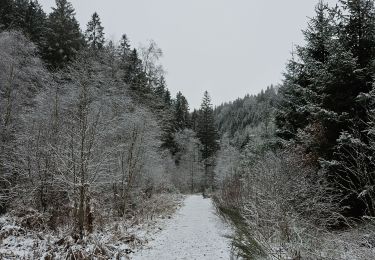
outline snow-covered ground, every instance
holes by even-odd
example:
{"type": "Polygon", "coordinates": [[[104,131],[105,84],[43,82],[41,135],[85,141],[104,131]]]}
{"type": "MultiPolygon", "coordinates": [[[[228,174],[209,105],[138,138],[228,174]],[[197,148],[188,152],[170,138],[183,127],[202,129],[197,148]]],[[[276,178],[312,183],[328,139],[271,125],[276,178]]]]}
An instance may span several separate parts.
{"type": "Polygon", "coordinates": [[[72,225],[69,221],[66,225],[59,226],[57,230],[53,231],[48,228],[47,223],[49,216],[30,208],[21,209],[0,217],[0,259],[8,260],[29,259],[39,259],[43,260],[52,259],[128,259],[131,252],[140,250],[150,239],[154,235],[161,231],[168,220],[180,207],[185,197],[177,194],[157,194],[150,199],[143,202],[143,214],[138,214],[136,218],[123,219],[119,218],[112,218],[108,214],[105,222],[100,220],[97,213],[96,230],[91,234],[86,235],[83,239],[78,239],[74,234],[72,225]]]}
{"type": "Polygon", "coordinates": [[[206,259],[210,260],[223,259],[230,259],[230,239],[226,237],[231,231],[220,219],[216,214],[211,199],[205,199],[199,195],[192,195],[186,197],[184,204],[174,216],[174,217],[166,222],[164,230],[154,235],[153,240],[142,250],[133,255],[132,259],[139,260],[153,260],[160,259],[164,260],[179,259],[206,259]]]}

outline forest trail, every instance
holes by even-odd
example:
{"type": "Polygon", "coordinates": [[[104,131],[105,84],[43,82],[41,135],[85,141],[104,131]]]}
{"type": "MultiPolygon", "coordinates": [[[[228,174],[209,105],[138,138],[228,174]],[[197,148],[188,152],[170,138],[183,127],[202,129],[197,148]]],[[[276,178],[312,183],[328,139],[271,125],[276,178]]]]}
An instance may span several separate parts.
{"type": "Polygon", "coordinates": [[[132,259],[139,260],[160,260],[187,259],[191,260],[196,259],[205,259],[209,260],[224,259],[230,259],[230,239],[223,236],[230,234],[229,229],[220,219],[215,213],[215,209],[212,203],[211,199],[205,199],[199,195],[190,195],[185,199],[184,204],[171,220],[166,223],[166,228],[155,236],[154,240],[150,242],[146,248],[136,253],[132,259]]]}

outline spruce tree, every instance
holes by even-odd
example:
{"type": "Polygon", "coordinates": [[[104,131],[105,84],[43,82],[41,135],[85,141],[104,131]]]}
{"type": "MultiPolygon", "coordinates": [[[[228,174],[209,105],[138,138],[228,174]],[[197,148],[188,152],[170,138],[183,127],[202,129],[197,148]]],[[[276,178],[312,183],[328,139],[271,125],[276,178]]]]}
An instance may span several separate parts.
{"type": "Polygon", "coordinates": [[[27,10],[25,14],[23,32],[29,37],[31,41],[38,45],[41,50],[45,45],[45,41],[47,25],[47,17],[38,1],[30,1],[28,5],[27,10]]]}
{"type": "Polygon", "coordinates": [[[343,11],[339,21],[341,21],[338,38],[343,47],[336,49],[337,53],[335,59],[336,63],[331,68],[335,78],[327,84],[328,93],[325,104],[337,113],[338,123],[328,128],[331,138],[331,143],[335,144],[331,156],[324,157],[323,166],[330,179],[334,181],[337,190],[343,196],[342,205],[346,207],[344,213],[349,216],[360,217],[366,214],[375,216],[374,203],[371,198],[372,194],[367,187],[373,183],[372,178],[374,177],[371,173],[375,170],[372,161],[373,151],[371,147],[371,135],[367,134],[368,122],[373,120],[367,106],[371,98],[371,90],[374,83],[373,75],[375,55],[375,13],[374,2],[369,0],[340,0],[343,11]]]}
{"type": "Polygon", "coordinates": [[[130,44],[128,38],[126,34],[122,34],[121,38],[117,51],[120,61],[120,65],[121,69],[125,69],[126,64],[129,58],[130,52],[131,54],[130,44]]]}
{"type": "Polygon", "coordinates": [[[284,75],[284,81],[280,91],[282,97],[279,109],[276,114],[276,123],[278,127],[278,135],[283,138],[288,139],[295,139],[299,129],[303,129],[314,121],[313,116],[315,108],[321,105],[324,89],[325,82],[320,80],[324,69],[328,59],[330,46],[332,43],[334,29],[332,26],[332,18],[328,6],[321,1],[316,7],[316,16],[309,21],[307,29],[303,32],[306,40],[306,46],[298,46],[291,60],[288,64],[286,73],[284,75]]]}
{"type": "Polygon", "coordinates": [[[199,114],[198,110],[194,109],[192,113],[191,114],[191,127],[193,131],[197,132],[198,118],[198,112],[199,114]]]}
{"type": "Polygon", "coordinates": [[[342,21],[340,29],[340,39],[343,43],[346,49],[350,51],[356,61],[356,68],[351,78],[351,84],[345,91],[349,101],[351,101],[352,110],[349,113],[351,118],[356,118],[357,123],[365,127],[363,123],[368,121],[367,113],[364,104],[360,102],[355,102],[361,93],[369,93],[371,90],[374,82],[373,77],[375,54],[375,9],[373,0],[341,0],[342,7],[344,11],[341,19],[342,21]]]}
{"type": "Polygon", "coordinates": [[[161,76],[157,83],[157,85],[155,89],[155,93],[162,101],[164,96],[165,95],[166,89],[166,84],[164,76],[161,76]]]}
{"type": "Polygon", "coordinates": [[[84,45],[84,39],[81,33],[78,22],[75,18],[75,11],[70,2],[66,0],[56,0],[56,6],[48,18],[47,45],[43,55],[45,59],[50,65],[53,68],[62,68],[66,64],[74,59],[79,51],[84,45]]]}
{"type": "Polygon", "coordinates": [[[132,90],[139,92],[136,94],[145,94],[146,84],[147,82],[146,77],[143,71],[142,62],[139,57],[136,49],[133,49],[130,54],[126,63],[123,70],[124,70],[124,82],[128,84],[132,90]]]}
{"type": "Polygon", "coordinates": [[[182,94],[181,92],[177,92],[176,98],[174,106],[174,110],[175,122],[176,130],[179,131],[189,127],[190,123],[189,122],[189,108],[188,103],[186,99],[182,94]]]}
{"type": "MultiPolygon", "coordinates": [[[[364,74],[373,73],[367,69],[368,67],[375,57],[375,15],[374,0],[340,0],[340,2],[344,11],[341,18],[342,22],[342,29],[340,37],[356,58],[360,67],[364,69],[364,74]]],[[[369,92],[371,88],[360,89],[369,92]]]]}
{"type": "Polygon", "coordinates": [[[86,40],[88,44],[89,47],[94,50],[98,50],[103,48],[105,41],[103,29],[104,31],[104,29],[101,23],[99,15],[95,12],[92,16],[90,21],[88,22],[87,27],[85,34],[86,40]]]}
{"type": "Polygon", "coordinates": [[[164,102],[167,107],[173,106],[172,105],[172,100],[170,92],[167,88],[164,95],[164,102]]]}
{"type": "Polygon", "coordinates": [[[284,75],[284,81],[279,91],[281,98],[282,96],[276,115],[276,124],[278,128],[277,132],[279,136],[287,140],[294,139],[299,129],[305,127],[308,123],[307,119],[308,115],[308,112],[300,109],[307,104],[306,100],[304,98],[303,94],[305,90],[305,84],[306,78],[302,69],[303,65],[295,60],[291,60],[287,65],[287,71],[284,75]]]}
{"type": "Polygon", "coordinates": [[[22,31],[29,39],[41,48],[44,45],[45,39],[44,39],[46,31],[46,15],[37,0],[5,0],[0,2],[0,30],[5,29],[13,29],[22,31]]]}
{"type": "Polygon", "coordinates": [[[355,136],[352,141],[363,143],[362,152],[368,143],[368,137],[365,132],[368,115],[365,104],[367,99],[359,98],[368,94],[374,82],[372,75],[375,43],[375,21],[373,1],[360,0],[341,1],[341,9],[329,9],[325,4],[321,3],[317,6],[315,18],[311,19],[308,28],[305,32],[306,45],[297,48],[297,58],[292,60],[289,64],[284,83],[280,91],[282,98],[281,105],[276,118],[279,135],[284,138],[293,140],[296,144],[302,146],[309,162],[319,166],[319,161],[323,167],[327,177],[342,197],[343,206],[351,208],[344,213],[353,216],[361,216],[363,212],[363,203],[359,200],[358,195],[352,188],[360,183],[346,168],[350,160],[350,148],[344,148],[351,142],[348,137],[355,136]]]}
{"type": "Polygon", "coordinates": [[[12,0],[4,0],[0,1],[0,31],[2,30],[6,30],[10,29],[13,24],[14,16],[14,1],[12,0]]]}
{"type": "Polygon", "coordinates": [[[337,17],[331,16],[334,12],[321,2],[316,6],[316,16],[309,21],[308,28],[304,32],[307,45],[297,47],[297,56],[288,65],[284,83],[280,90],[282,98],[276,117],[276,121],[278,128],[278,135],[286,139],[292,139],[303,145],[306,153],[311,155],[312,161],[317,163],[319,158],[331,159],[333,154],[337,139],[348,126],[345,122],[348,118],[352,118],[351,106],[355,106],[355,97],[352,90],[355,85],[356,77],[355,73],[356,69],[355,58],[352,54],[344,45],[342,40],[337,35],[338,29],[333,22],[337,17]]]}
{"type": "Polygon", "coordinates": [[[13,3],[13,11],[12,18],[13,18],[11,27],[10,28],[14,29],[21,30],[24,28],[25,24],[25,18],[26,14],[29,4],[29,0],[14,0],[13,3]]]}
{"type": "Polygon", "coordinates": [[[214,156],[219,149],[219,136],[215,124],[212,104],[211,103],[211,99],[208,92],[205,91],[201,106],[199,112],[197,128],[197,135],[202,145],[201,152],[202,158],[205,168],[205,188],[214,188],[214,184],[213,167],[215,164],[214,156]]]}
{"type": "Polygon", "coordinates": [[[325,4],[321,2],[316,6],[316,16],[309,21],[308,28],[304,32],[306,45],[297,47],[297,55],[288,65],[284,83],[280,90],[282,98],[280,106],[276,114],[276,121],[278,128],[278,133],[282,138],[295,140],[305,148],[305,152],[310,156],[311,161],[317,165],[319,158],[332,158],[334,148],[336,141],[344,127],[343,121],[353,103],[353,100],[349,91],[353,84],[351,76],[355,70],[355,65],[352,54],[344,48],[342,41],[337,38],[338,28],[334,25],[334,21],[337,17],[332,16],[334,12],[325,4]]]}

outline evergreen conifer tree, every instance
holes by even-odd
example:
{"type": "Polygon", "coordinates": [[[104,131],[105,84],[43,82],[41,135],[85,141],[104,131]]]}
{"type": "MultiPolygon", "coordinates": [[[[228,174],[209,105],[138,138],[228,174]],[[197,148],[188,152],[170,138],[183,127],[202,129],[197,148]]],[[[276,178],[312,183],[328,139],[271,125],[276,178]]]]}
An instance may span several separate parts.
{"type": "Polygon", "coordinates": [[[159,80],[158,81],[157,85],[155,89],[155,94],[161,99],[163,99],[164,96],[166,91],[166,84],[164,76],[161,76],[159,80]]]}
{"type": "Polygon", "coordinates": [[[357,143],[363,143],[362,148],[368,146],[368,137],[365,131],[368,120],[368,115],[365,103],[367,99],[359,98],[368,95],[374,82],[372,73],[375,45],[375,31],[374,6],[373,1],[363,0],[347,0],[341,2],[341,9],[330,9],[321,2],[316,9],[317,16],[311,20],[305,33],[306,45],[297,48],[297,59],[293,59],[289,64],[284,83],[280,91],[282,97],[281,106],[277,113],[276,121],[280,137],[291,139],[303,147],[308,159],[316,165],[321,162],[329,180],[336,186],[336,191],[343,196],[343,206],[350,206],[346,213],[352,216],[361,216],[363,212],[363,205],[358,199],[358,194],[349,188],[358,185],[360,181],[353,181],[355,176],[351,176],[345,168],[350,163],[349,154],[344,154],[351,149],[342,149],[352,142],[347,138],[353,136],[357,143]]]}
{"type": "Polygon", "coordinates": [[[347,51],[350,51],[353,57],[356,61],[356,67],[351,76],[351,85],[346,87],[345,94],[349,102],[347,105],[353,107],[348,112],[350,118],[355,118],[356,124],[363,128],[368,119],[365,103],[364,105],[358,97],[362,93],[368,94],[371,90],[374,82],[373,75],[374,71],[375,49],[375,12],[374,1],[370,0],[340,0],[343,10],[341,18],[341,24],[339,37],[344,46],[347,51]]]}
{"type": "Polygon", "coordinates": [[[5,0],[0,2],[0,29],[14,29],[22,31],[29,39],[41,48],[44,45],[45,39],[44,39],[46,31],[46,15],[37,0],[5,0]]]}
{"type": "Polygon", "coordinates": [[[325,89],[325,82],[321,80],[324,75],[325,66],[328,61],[330,45],[332,44],[333,33],[332,20],[328,6],[321,1],[316,7],[316,16],[309,21],[308,27],[304,32],[306,42],[306,46],[297,46],[296,53],[293,53],[293,57],[287,66],[287,71],[284,75],[285,79],[281,88],[280,93],[282,97],[280,107],[277,112],[276,117],[276,123],[278,127],[278,135],[286,139],[296,138],[296,135],[299,129],[303,129],[316,120],[313,115],[321,104],[325,89]]]}
{"type": "Polygon", "coordinates": [[[26,14],[29,4],[29,0],[14,0],[13,3],[13,11],[12,18],[13,18],[11,27],[10,28],[19,30],[24,28],[25,24],[25,18],[26,14]]]}
{"type": "Polygon", "coordinates": [[[30,1],[28,5],[26,13],[25,12],[24,25],[23,30],[30,39],[33,42],[37,44],[39,48],[43,48],[45,45],[46,30],[47,22],[47,17],[38,1],[34,0],[36,1],[30,1]]]}
{"type": "Polygon", "coordinates": [[[191,114],[191,127],[193,131],[197,132],[197,126],[198,122],[197,124],[198,118],[198,112],[195,108],[191,114]]]}
{"type": "Polygon", "coordinates": [[[90,48],[94,50],[98,50],[103,48],[105,41],[103,29],[104,31],[104,29],[101,23],[99,15],[95,12],[92,16],[90,21],[88,22],[86,32],[85,31],[86,40],[90,48]]]}
{"type": "Polygon", "coordinates": [[[13,23],[14,13],[14,1],[12,0],[3,0],[1,1],[0,2],[0,30],[5,30],[10,29],[13,23]]]}
{"type": "Polygon", "coordinates": [[[164,102],[167,107],[173,106],[172,105],[172,100],[170,92],[167,88],[164,95],[164,102]]]}
{"type": "Polygon", "coordinates": [[[202,145],[201,152],[202,158],[205,168],[205,188],[214,188],[214,180],[213,171],[214,161],[214,157],[219,148],[219,136],[215,124],[214,119],[213,108],[211,103],[211,99],[208,92],[205,91],[201,106],[199,112],[197,128],[197,135],[202,145]]]}
{"type": "Polygon", "coordinates": [[[188,127],[189,125],[189,108],[188,103],[186,99],[182,94],[181,92],[178,92],[176,96],[175,105],[174,103],[175,111],[174,109],[175,116],[175,120],[176,130],[180,131],[188,127]]]}
{"type": "Polygon", "coordinates": [[[53,68],[62,68],[67,63],[73,60],[76,56],[78,52],[84,45],[84,40],[80,30],[79,25],[75,17],[75,11],[70,2],[66,0],[56,0],[56,6],[48,18],[47,45],[43,55],[45,59],[50,65],[53,68]]]}
{"type": "Polygon", "coordinates": [[[139,95],[140,94],[145,94],[146,85],[147,81],[146,82],[146,77],[143,71],[142,62],[139,57],[136,49],[133,49],[130,54],[124,68],[124,81],[129,85],[131,89],[137,91],[139,95]]]}
{"type": "Polygon", "coordinates": [[[124,69],[129,58],[130,52],[131,54],[130,44],[128,38],[126,34],[121,35],[121,39],[119,45],[117,49],[118,55],[120,59],[120,66],[123,70],[124,69]]]}

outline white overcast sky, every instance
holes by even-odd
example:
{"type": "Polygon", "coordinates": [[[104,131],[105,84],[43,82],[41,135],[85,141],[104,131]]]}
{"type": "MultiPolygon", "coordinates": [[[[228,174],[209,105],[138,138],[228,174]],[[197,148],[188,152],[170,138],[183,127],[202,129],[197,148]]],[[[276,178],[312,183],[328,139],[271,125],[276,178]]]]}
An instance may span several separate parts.
{"type": "MultiPolygon", "coordinates": [[[[71,0],[76,12],[76,17],[84,30],[91,15],[95,10],[99,13],[104,27],[107,39],[118,40],[122,33],[126,33],[134,48],[152,39],[163,49],[164,55],[161,61],[167,72],[167,84],[173,95],[180,90],[188,98],[191,108],[198,108],[204,91],[208,89],[214,105],[241,97],[248,93],[255,94],[269,85],[280,83],[287,60],[291,57],[292,44],[299,44],[303,42],[303,36],[301,30],[305,28],[309,17],[314,16],[314,7],[319,0],[71,0]]],[[[55,0],[39,0],[48,14],[55,4],[55,0]]],[[[336,4],[336,0],[328,0],[332,4],[336,4]]]]}

